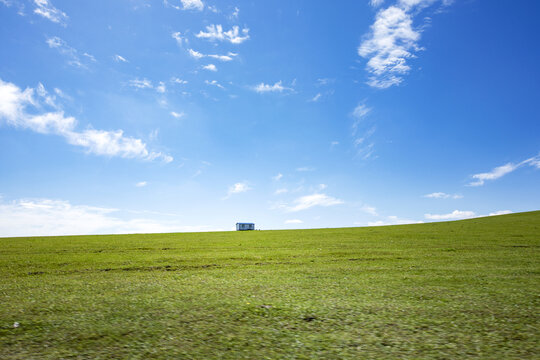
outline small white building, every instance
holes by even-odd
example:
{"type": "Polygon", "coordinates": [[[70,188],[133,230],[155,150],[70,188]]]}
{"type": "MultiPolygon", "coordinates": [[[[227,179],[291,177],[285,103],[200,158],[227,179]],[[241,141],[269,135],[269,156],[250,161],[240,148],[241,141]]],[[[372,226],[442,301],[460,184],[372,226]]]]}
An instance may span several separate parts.
{"type": "Polygon", "coordinates": [[[251,230],[255,230],[255,224],[253,223],[236,223],[236,230],[239,231],[251,230]]]}

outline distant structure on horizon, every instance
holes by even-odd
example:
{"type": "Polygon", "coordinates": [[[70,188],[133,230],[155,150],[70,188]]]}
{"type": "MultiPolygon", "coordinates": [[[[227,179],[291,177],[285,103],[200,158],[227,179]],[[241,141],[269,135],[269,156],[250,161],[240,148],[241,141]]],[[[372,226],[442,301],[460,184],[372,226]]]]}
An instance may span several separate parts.
{"type": "Polygon", "coordinates": [[[236,223],[236,230],[238,231],[255,230],[255,224],[253,223],[236,223]]]}

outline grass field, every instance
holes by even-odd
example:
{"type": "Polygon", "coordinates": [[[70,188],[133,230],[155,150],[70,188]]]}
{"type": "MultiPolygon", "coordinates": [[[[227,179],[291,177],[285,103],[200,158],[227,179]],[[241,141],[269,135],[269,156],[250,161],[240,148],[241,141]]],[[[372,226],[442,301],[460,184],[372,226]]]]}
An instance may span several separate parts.
{"type": "Polygon", "coordinates": [[[139,359],[157,358],[192,359],[309,359],[432,358],[436,359],[481,358],[491,359],[540,358],[539,313],[540,297],[540,211],[452,222],[382,227],[276,231],[17,238],[0,238],[0,359],[114,358],[139,359]]]}

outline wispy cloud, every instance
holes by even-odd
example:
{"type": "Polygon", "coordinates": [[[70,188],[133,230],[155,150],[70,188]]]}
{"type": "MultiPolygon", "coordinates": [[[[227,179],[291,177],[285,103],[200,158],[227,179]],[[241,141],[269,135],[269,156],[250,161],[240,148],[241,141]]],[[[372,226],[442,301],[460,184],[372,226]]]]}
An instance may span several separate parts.
{"type": "MultiPolygon", "coordinates": [[[[56,49],[59,53],[65,56],[68,60],[68,64],[75,67],[82,68],[87,68],[87,64],[82,61],[78,51],[72,47],[67,44],[64,40],[56,36],[55,37],[47,38],[46,42],[50,48],[56,49]]],[[[82,56],[86,57],[89,61],[96,62],[95,58],[91,55],[87,53],[83,53],[82,56]]]]}
{"type": "Polygon", "coordinates": [[[176,83],[174,84],[179,84],[183,85],[189,83],[187,82],[189,81],[178,78],[173,77],[171,80],[171,82],[176,83]]]}
{"type": "Polygon", "coordinates": [[[215,72],[217,71],[217,67],[213,64],[209,64],[201,67],[203,68],[203,69],[215,72]]]}
{"type": "Polygon", "coordinates": [[[238,7],[235,7],[233,12],[231,14],[230,18],[233,19],[238,19],[240,10],[238,7]]]}
{"type": "Polygon", "coordinates": [[[278,195],[283,194],[288,192],[288,189],[284,188],[280,188],[282,189],[278,189],[273,193],[276,195],[278,195]]]}
{"type": "Polygon", "coordinates": [[[247,182],[239,182],[229,187],[229,188],[226,196],[221,199],[225,200],[231,197],[232,195],[242,193],[251,190],[247,182]]]}
{"type": "MultiPolygon", "coordinates": [[[[369,32],[358,48],[358,54],[362,57],[368,59],[366,67],[369,74],[368,86],[384,89],[399,84],[403,81],[403,76],[409,73],[411,68],[406,62],[410,59],[416,57],[416,53],[422,50],[418,43],[421,37],[421,29],[413,27],[413,20],[420,10],[439,0],[399,0],[394,4],[378,12],[369,32]]],[[[380,6],[382,1],[371,1],[371,5],[380,6]]]]}
{"type": "Polygon", "coordinates": [[[164,5],[167,6],[171,7],[177,10],[187,10],[202,11],[204,8],[204,3],[200,0],[180,0],[179,6],[174,4],[178,4],[178,1],[174,0],[164,0],[164,5]]]}
{"type": "Polygon", "coordinates": [[[314,97],[309,100],[312,102],[316,102],[320,99],[322,95],[321,93],[317,93],[314,97]]]}
{"type": "Polygon", "coordinates": [[[489,213],[488,216],[493,216],[504,215],[514,213],[510,210],[499,210],[501,211],[497,211],[489,213]]]}
{"type": "Polygon", "coordinates": [[[162,93],[162,94],[166,92],[166,86],[164,82],[160,81],[156,87],[157,88],[155,88],[158,93],[162,93]]]}
{"type": "Polygon", "coordinates": [[[220,12],[220,11],[216,6],[212,5],[207,5],[207,9],[214,13],[216,13],[216,14],[220,12]]]}
{"type": "Polygon", "coordinates": [[[129,81],[129,86],[134,87],[140,89],[150,88],[151,90],[153,87],[151,81],[145,78],[143,79],[134,79],[129,81]]]}
{"type": "Polygon", "coordinates": [[[188,48],[188,52],[190,56],[196,59],[200,59],[205,57],[212,58],[225,62],[232,61],[234,57],[235,57],[239,54],[230,52],[226,55],[210,54],[203,54],[190,48],[189,50],[188,48]]]}
{"type": "Polygon", "coordinates": [[[221,89],[226,89],[216,80],[208,81],[210,80],[205,80],[205,83],[208,85],[215,86],[221,89]]]}
{"type": "Polygon", "coordinates": [[[454,220],[461,219],[472,218],[476,216],[475,212],[471,211],[466,211],[454,210],[453,212],[446,214],[425,214],[425,218],[431,220],[454,220]]]}
{"type": "Polygon", "coordinates": [[[170,113],[173,117],[178,119],[184,117],[185,115],[184,111],[179,113],[172,111],[170,113]]]}
{"type": "Polygon", "coordinates": [[[490,172],[475,174],[471,176],[475,181],[469,183],[468,186],[480,186],[484,185],[485,181],[492,181],[500,178],[516,170],[521,167],[526,166],[531,166],[540,169],[540,154],[533,157],[527,159],[521,162],[516,164],[512,163],[508,163],[504,165],[494,168],[490,172]]]}
{"type": "Polygon", "coordinates": [[[301,172],[307,172],[314,171],[315,169],[314,167],[306,166],[302,167],[300,167],[296,168],[296,171],[301,172]]]}
{"type": "Polygon", "coordinates": [[[371,125],[366,120],[372,109],[363,103],[359,103],[355,108],[351,114],[354,120],[352,126],[352,135],[354,139],[354,145],[358,156],[365,160],[369,159],[374,154],[375,150],[374,145],[376,144],[370,139],[376,130],[376,127],[371,125]]]}
{"type": "MultiPolygon", "coordinates": [[[[372,221],[367,223],[367,226],[377,226],[398,225],[422,223],[424,222],[420,221],[414,220],[409,219],[401,218],[397,216],[387,216],[382,220],[372,221]]],[[[355,225],[364,225],[363,223],[357,222],[356,221],[355,225]]]]}
{"type": "MultiPolygon", "coordinates": [[[[208,226],[180,226],[176,218],[164,219],[164,216],[177,216],[173,214],[160,214],[157,220],[140,216],[124,218],[120,216],[122,212],[118,209],[93,206],[72,204],[68,201],[49,199],[20,199],[7,202],[0,200],[0,236],[42,236],[65,235],[110,234],[129,233],[158,233],[188,231],[203,231],[222,230],[208,226]]],[[[134,211],[132,213],[142,213],[134,211]]]]}
{"type": "Polygon", "coordinates": [[[64,12],[54,7],[50,1],[46,0],[34,0],[34,4],[37,6],[34,10],[34,13],[48,19],[53,22],[61,24],[65,26],[65,22],[67,21],[68,17],[64,12]]]}
{"type": "Polygon", "coordinates": [[[221,41],[227,41],[233,44],[239,44],[249,39],[249,29],[246,28],[242,29],[241,34],[238,26],[233,26],[231,30],[227,31],[223,31],[222,25],[215,25],[213,24],[206,27],[206,32],[202,31],[195,35],[198,38],[209,39],[207,40],[214,41],[218,40],[221,41]]]}
{"type": "Polygon", "coordinates": [[[383,4],[385,0],[370,0],[370,5],[374,7],[378,7],[382,5],[383,4]]]}
{"type": "Polygon", "coordinates": [[[282,85],[282,81],[279,81],[272,85],[261,83],[253,87],[253,90],[258,93],[279,92],[289,91],[293,91],[293,89],[282,85]]]}
{"type": "Polygon", "coordinates": [[[455,199],[459,199],[463,198],[463,196],[459,194],[449,194],[442,192],[436,192],[428,194],[427,194],[422,197],[436,199],[446,199],[450,198],[455,199]]]}
{"type": "Polygon", "coordinates": [[[14,84],[0,80],[0,119],[5,121],[9,125],[20,128],[28,129],[43,134],[53,134],[63,137],[69,144],[85,148],[89,153],[106,156],[117,156],[127,158],[138,158],[148,160],[162,159],[165,163],[174,160],[171,156],[158,152],[149,152],[147,146],[142,140],[124,135],[122,130],[107,131],[94,129],[90,127],[83,130],[77,130],[77,121],[74,117],[66,116],[60,108],[49,95],[41,84],[36,89],[28,88],[23,91],[14,84]],[[48,112],[43,110],[47,105],[54,110],[48,112]]]}
{"type": "Polygon", "coordinates": [[[122,56],[117,54],[116,53],[113,57],[113,60],[117,62],[128,62],[128,60],[122,56]]]}
{"type": "Polygon", "coordinates": [[[282,173],[279,173],[275,176],[271,178],[275,181],[278,181],[282,179],[283,175],[282,173]]]}
{"type": "Polygon", "coordinates": [[[325,207],[337,205],[345,203],[341,200],[328,195],[321,193],[315,193],[315,194],[303,196],[295,199],[292,206],[282,206],[286,211],[291,212],[295,212],[309,209],[316,206],[320,206],[325,207]]]}
{"type": "Polygon", "coordinates": [[[302,224],[303,222],[302,220],[298,219],[291,219],[289,220],[285,220],[284,224],[302,224]]]}
{"type": "Polygon", "coordinates": [[[147,183],[146,181],[140,181],[142,182],[138,182],[134,185],[137,187],[144,187],[148,184],[147,183]]]}
{"type": "Polygon", "coordinates": [[[360,209],[362,211],[366,213],[374,216],[378,216],[378,214],[376,208],[372,206],[367,205],[363,205],[360,209]]]}
{"type": "Polygon", "coordinates": [[[172,38],[174,38],[179,46],[182,46],[184,42],[187,42],[187,38],[186,40],[182,35],[181,32],[175,32],[171,34],[172,38]]]}

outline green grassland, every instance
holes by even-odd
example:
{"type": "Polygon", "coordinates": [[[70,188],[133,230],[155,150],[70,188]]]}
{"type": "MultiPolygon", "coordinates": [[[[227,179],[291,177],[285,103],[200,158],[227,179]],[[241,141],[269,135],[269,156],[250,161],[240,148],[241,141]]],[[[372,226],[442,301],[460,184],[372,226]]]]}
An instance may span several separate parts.
{"type": "Polygon", "coordinates": [[[539,274],[540,213],[532,212],[452,222],[380,227],[274,231],[14,238],[0,238],[0,359],[118,359],[222,359],[375,359],[385,358],[444,359],[477,358],[493,359],[540,358],[539,316],[540,290],[539,274]]]}

